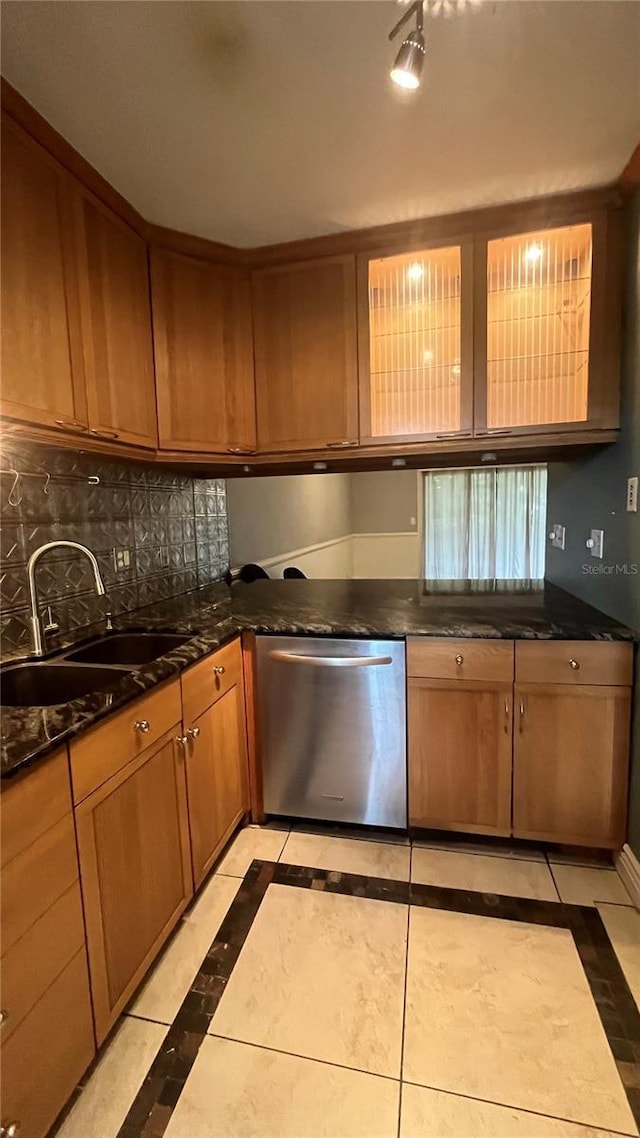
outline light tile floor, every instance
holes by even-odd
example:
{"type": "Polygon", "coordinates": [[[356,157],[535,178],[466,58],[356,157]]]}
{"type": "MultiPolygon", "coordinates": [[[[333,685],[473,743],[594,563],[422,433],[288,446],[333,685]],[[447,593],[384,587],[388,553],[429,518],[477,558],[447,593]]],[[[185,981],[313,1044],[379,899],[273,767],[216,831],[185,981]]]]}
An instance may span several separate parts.
{"type": "MultiPolygon", "coordinates": [[[[460,1138],[604,1138],[604,1134],[639,1134],[570,933],[564,929],[274,884],[267,891],[165,1131],[166,1138],[460,1138]]],[[[236,837],[136,998],[60,1130],[57,1138],[115,1138],[165,1033],[253,858],[358,875],[542,900],[597,906],[635,998],[640,1001],[640,919],[615,871],[580,855],[546,855],[540,850],[452,840],[401,845],[371,834],[338,837],[249,826],[236,837]]]]}

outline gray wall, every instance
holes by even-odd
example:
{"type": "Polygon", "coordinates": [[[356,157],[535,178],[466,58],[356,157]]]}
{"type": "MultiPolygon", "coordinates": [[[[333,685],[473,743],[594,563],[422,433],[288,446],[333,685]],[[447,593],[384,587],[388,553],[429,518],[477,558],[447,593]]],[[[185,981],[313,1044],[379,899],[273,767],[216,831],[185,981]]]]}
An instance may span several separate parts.
{"type": "Polygon", "coordinates": [[[399,469],[390,471],[351,474],[351,504],[353,533],[390,533],[415,531],[417,527],[417,493],[418,477],[416,471],[399,469]]]}
{"type": "Polygon", "coordinates": [[[257,562],[349,534],[351,530],[351,516],[349,474],[320,474],[316,475],[264,477],[227,480],[230,554],[231,564],[236,566],[251,562],[257,562]]]}
{"type": "MultiPolygon", "coordinates": [[[[623,334],[621,432],[619,441],[597,454],[562,465],[553,463],[549,468],[547,528],[556,522],[566,525],[566,550],[562,552],[547,546],[547,577],[617,619],[640,631],[640,513],[626,513],[625,501],[628,476],[640,475],[640,194],[638,190],[631,204],[623,334]],[[584,544],[591,528],[601,528],[605,532],[603,561],[592,560],[584,544]],[[595,573],[587,571],[595,567],[610,571],[595,573]]],[[[636,855],[640,857],[640,675],[636,679],[632,764],[629,840],[636,855]]]]}

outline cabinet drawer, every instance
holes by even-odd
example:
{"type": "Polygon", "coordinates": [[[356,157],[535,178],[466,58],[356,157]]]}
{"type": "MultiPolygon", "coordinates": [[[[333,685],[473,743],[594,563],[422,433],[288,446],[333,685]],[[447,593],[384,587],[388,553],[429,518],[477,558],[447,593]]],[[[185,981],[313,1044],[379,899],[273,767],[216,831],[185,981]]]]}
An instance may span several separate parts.
{"type": "Polygon", "coordinates": [[[71,799],[67,752],[64,748],[22,775],[4,783],[0,803],[0,811],[2,819],[1,836],[1,862],[2,866],[20,853],[71,810],[71,799]]]}
{"type": "Polygon", "coordinates": [[[82,947],[25,1018],[9,1040],[3,1043],[0,1060],[2,1075],[2,1121],[5,1126],[11,1122],[19,1123],[18,1138],[43,1138],[93,1058],[95,1051],[85,951],[82,947]]]}
{"type": "Polygon", "coordinates": [[[0,910],[2,919],[3,939],[2,949],[5,953],[78,878],[78,865],[73,817],[69,813],[19,855],[6,865],[3,871],[3,884],[0,910]]]}
{"type": "Polygon", "coordinates": [[[409,677],[444,679],[508,681],[513,680],[513,641],[481,640],[466,638],[422,638],[410,637],[407,641],[407,673],[409,677]]]}
{"type": "Polygon", "coordinates": [[[516,647],[516,680],[520,683],[557,683],[620,686],[631,686],[633,669],[633,644],[621,642],[567,641],[538,641],[534,642],[517,642],[516,647]]]}
{"type": "Polygon", "coordinates": [[[129,762],[155,743],[177,723],[181,720],[180,684],[177,679],[154,690],[132,704],[103,724],[71,744],[70,750],[73,796],[74,804],[79,802],[129,762]],[[137,725],[148,724],[146,731],[137,725]]]}
{"type": "Polygon", "coordinates": [[[3,956],[1,965],[3,1010],[2,1041],[4,1045],[31,1009],[84,944],[84,926],[79,882],[76,881],[28,930],[3,956]]]}
{"type": "Polygon", "coordinates": [[[192,725],[194,720],[222,695],[228,691],[235,685],[242,682],[242,658],[240,640],[236,639],[187,670],[181,677],[182,689],[183,719],[185,727],[192,725]]]}

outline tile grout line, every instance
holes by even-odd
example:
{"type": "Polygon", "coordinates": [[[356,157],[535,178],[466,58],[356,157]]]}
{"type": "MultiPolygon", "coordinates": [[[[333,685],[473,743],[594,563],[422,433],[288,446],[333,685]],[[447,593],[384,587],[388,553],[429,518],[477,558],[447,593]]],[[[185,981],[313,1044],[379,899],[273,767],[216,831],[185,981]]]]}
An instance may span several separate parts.
{"type": "MultiPolygon", "coordinates": [[[[401,1138],[402,1100],[402,1092],[404,1061],[404,1050],[406,1023],[408,976],[409,954],[410,926],[411,906],[411,882],[409,885],[409,903],[407,907],[406,941],[405,952],[405,961],[403,995],[403,1008],[401,1038],[400,1063],[400,1080],[398,1104],[398,1115],[397,1138],[401,1138]]],[[[411,874],[412,865],[410,859],[410,876],[411,874]]]]}
{"type": "Polygon", "coordinates": [[[335,1061],[299,1053],[294,1051],[286,1050],[262,1043],[258,1043],[248,1040],[226,1035],[213,1031],[207,1031],[207,1038],[214,1038],[223,1040],[274,1054],[296,1058],[312,1063],[316,1063],[338,1069],[368,1076],[375,1079],[382,1079],[392,1083],[400,1084],[400,1078],[395,1076],[367,1070],[335,1061]]]}
{"type": "Polygon", "coordinates": [[[564,903],[561,897],[559,889],[553,870],[552,865],[547,856],[547,863],[548,869],[557,898],[559,902],[564,903]]]}
{"type": "Polygon", "coordinates": [[[616,1138],[638,1138],[630,1131],[621,1131],[587,1122],[578,1122],[574,1119],[570,1119],[560,1115],[548,1114],[512,1103],[507,1103],[483,1098],[473,1095],[423,1083],[418,1083],[412,1080],[403,1080],[404,1085],[428,1090],[458,1098],[495,1106],[501,1108],[520,1112],[544,1119],[556,1120],[567,1123],[573,1126],[578,1126],[596,1130],[603,1133],[610,1134],[616,1138]]]}

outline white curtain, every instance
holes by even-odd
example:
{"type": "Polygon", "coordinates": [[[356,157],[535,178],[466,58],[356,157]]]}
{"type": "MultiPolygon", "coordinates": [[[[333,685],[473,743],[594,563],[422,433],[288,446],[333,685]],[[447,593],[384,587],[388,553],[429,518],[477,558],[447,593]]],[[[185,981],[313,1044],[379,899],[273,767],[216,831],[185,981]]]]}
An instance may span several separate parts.
{"type": "Polygon", "coordinates": [[[547,476],[546,465],[432,471],[424,473],[425,577],[429,579],[541,579],[544,575],[547,476]]]}

